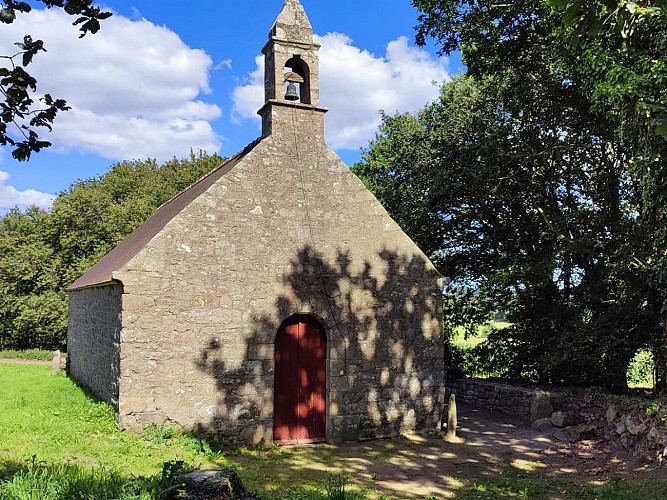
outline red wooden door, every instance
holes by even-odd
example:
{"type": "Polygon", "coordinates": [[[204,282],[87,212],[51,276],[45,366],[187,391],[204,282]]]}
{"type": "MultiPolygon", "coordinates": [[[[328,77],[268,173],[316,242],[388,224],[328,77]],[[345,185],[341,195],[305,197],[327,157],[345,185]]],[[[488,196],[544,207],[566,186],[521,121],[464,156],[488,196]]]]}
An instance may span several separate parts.
{"type": "Polygon", "coordinates": [[[323,329],[318,321],[308,316],[298,316],[283,324],[277,335],[275,345],[274,427],[274,441],[285,444],[311,443],[325,441],[326,406],[326,339],[323,329]]]}

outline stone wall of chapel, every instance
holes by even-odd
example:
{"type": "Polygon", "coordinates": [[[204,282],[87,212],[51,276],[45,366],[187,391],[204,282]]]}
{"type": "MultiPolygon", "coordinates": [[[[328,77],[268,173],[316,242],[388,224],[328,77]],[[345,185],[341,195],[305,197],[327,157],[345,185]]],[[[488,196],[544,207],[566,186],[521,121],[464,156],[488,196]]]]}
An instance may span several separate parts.
{"type": "Polygon", "coordinates": [[[438,274],[424,255],[400,229],[375,198],[324,143],[322,112],[277,106],[272,111],[273,135],[264,139],[228,173],[176,217],[115,277],[124,283],[119,413],[121,425],[137,429],[149,422],[169,422],[213,432],[227,440],[271,442],[273,417],[273,340],[282,321],[295,313],[308,313],[320,319],[328,334],[327,437],[332,443],[383,436],[430,427],[439,417],[438,397],[443,381],[443,345],[438,274]]]}
{"type": "Polygon", "coordinates": [[[68,317],[68,372],[71,377],[89,389],[100,398],[116,407],[118,403],[119,347],[121,324],[121,299],[123,290],[119,283],[74,291],[69,294],[68,317]]]}

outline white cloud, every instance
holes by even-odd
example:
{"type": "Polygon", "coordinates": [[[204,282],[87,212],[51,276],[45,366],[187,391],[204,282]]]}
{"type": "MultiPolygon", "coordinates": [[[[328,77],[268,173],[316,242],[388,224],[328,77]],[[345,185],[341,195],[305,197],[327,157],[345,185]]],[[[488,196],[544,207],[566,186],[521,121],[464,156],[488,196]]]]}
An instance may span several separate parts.
{"type": "Polygon", "coordinates": [[[218,71],[223,69],[227,69],[231,70],[233,66],[233,60],[228,58],[221,61],[214,67],[214,71],[218,71]]]}
{"type": "Polygon", "coordinates": [[[0,213],[4,212],[17,206],[22,209],[35,205],[43,209],[50,209],[56,197],[52,194],[44,193],[31,189],[23,191],[19,191],[14,187],[6,184],[9,179],[9,174],[4,171],[0,171],[0,213]]]}
{"type": "Polygon", "coordinates": [[[264,84],[264,55],[255,57],[256,69],[248,75],[246,84],[237,86],[233,91],[233,97],[232,120],[238,124],[244,119],[255,119],[257,123],[261,123],[261,119],[257,114],[257,112],[263,104],[265,99],[264,84]]]}
{"type": "MultiPolygon", "coordinates": [[[[320,54],[320,103],[331,109],[326,118],[327,143],[335,149],[355,149],[365,146],[374,135],[380,122],[379,111],[394,112],[414,112],[439,95],[439,84],[449,78],[444,61],[432,58],[429,53],[409,45],[407,37],[401,37],[389,43],[383,58],[354,46],[352,40],[344,34],[330,33],[316,39],[322,46],[320,54]]],[[[261,56],[256,58],[256,69],[248,76],[243,84],[236,87],[233,92],[233,118],[259,120],[255,114],[264,102],[264,60],[261,56]]]]}
{"type": "Polygon", "coordinates": [[[221,116],[220,108],[199,99],[199,95],[210,93],[209,78],[212,61],[205,52],[189,48],[174,32],[143,19],[133,21],[118,15],[105,20],[99,33],[79,39],[77,27],[71,26],[72,18],[56,8],[20,15],[13,24],[4,26],[0,53],[10,53],[12,43],[21,39],[28,32],[36,39],[43,39],[48,52],[38,54],[28,69],[38,79],[39,91],[67,100],[72,110],[58,116],[52,133],[45,136],[57,150],[65,151],[75,149],[97,153],[111,159],[154,157],[161,159],[184,155],[192,148],[213,152],[219,150],[220,142],[209,122],[221,116]]]}

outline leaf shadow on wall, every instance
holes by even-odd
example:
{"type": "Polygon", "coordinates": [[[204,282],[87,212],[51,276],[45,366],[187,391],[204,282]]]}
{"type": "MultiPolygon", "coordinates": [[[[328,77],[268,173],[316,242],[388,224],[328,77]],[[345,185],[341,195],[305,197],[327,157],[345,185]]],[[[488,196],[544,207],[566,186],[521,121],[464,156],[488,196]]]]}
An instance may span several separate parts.
{"type": "Polygon", "coordinates": [[[306,245],[290,261],[281,279],[281,292],[270,307],[260,313],[261,295],[251,305],[244,331],[225,332],[222,326],[220,336],[211,339],[201,352],[197,364],[198,369],[214,378],[218,393],[217,407],[209,422],[200,423],[197,430],[221,442],[270,442],[273,434],[274,344],[276,335],[283,321],[296,314],[306,314],[318,319],[328,333],[327,382],[328,402],[327,437],[335,441],[353,441],[393,435],[416,428],[432,428],[440,417],[442,406],[439,399],[443,382],[443,347],[440,293],[437,283],[438,274],[421,255],[404,256],[385,249],[371,262],[356,265],[346,251],[338,250],[333,258],[328,258],[306,245]],[[244,357],[239,359],[238,336],[244,339],[244,357]]]}

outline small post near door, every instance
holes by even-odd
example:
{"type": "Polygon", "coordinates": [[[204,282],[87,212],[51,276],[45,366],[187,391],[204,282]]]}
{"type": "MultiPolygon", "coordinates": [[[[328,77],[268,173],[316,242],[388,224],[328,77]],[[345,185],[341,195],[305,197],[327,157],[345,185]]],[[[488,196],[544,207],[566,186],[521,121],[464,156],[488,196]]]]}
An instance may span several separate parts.
{"type": "Polygon", "coordinates": [[[314,318],[306,315],[299,315],[286,320],[281,326],[277,334],[275,344],[274,423],[273,434],[274,442],[281,444],[301,444],[322,442],[326,441],[326,335],[320,322],[314,318]]]}

